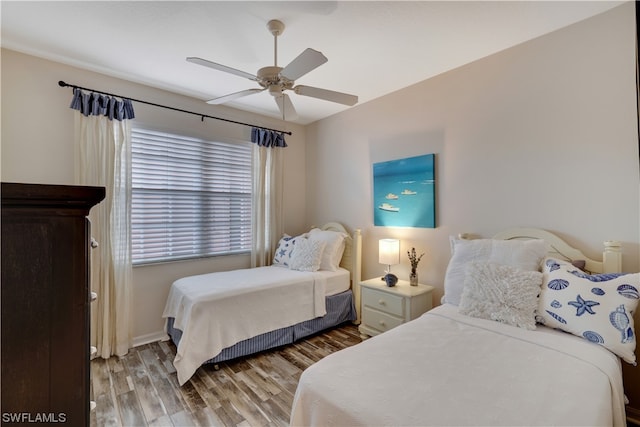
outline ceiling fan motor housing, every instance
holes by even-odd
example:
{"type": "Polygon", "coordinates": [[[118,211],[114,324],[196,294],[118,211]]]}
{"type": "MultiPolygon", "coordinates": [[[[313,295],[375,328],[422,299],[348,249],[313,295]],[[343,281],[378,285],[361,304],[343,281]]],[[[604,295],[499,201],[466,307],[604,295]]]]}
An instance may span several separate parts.
{"type": "Polygon", "coordinates": [[[260,69],[257,74],[257,82],[263,87],[268,89],[270,94],[274,96],[278,96],[281,95],[283,90],[292,89],[294,82],[283,77],[279,74],[283,67],[272,66],[268,66],[260,69]]]}

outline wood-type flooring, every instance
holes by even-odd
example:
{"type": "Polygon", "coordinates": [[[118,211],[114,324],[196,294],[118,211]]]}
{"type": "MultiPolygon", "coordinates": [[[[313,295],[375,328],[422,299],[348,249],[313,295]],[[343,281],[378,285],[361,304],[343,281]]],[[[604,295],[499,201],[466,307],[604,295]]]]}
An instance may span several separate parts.
{"type": "Polygon", "coordinates": [[[158,342],[134,348],[125,357],[98,358],[91,361],[91,399],[96,402],[96,409],[91,412],[91,427],[199,426],[287,426],[294,395],[299,378],[304,369],[331,353],[361,342],[357,327],[351,324],[345,324],[338,327],[299,341],[290,345],[232,361],[219,363],[219,371],[209,364],[201,367],[185,385],[179,386],[175,370],[172,363],[176,350],[172,342],[158,342]]]}

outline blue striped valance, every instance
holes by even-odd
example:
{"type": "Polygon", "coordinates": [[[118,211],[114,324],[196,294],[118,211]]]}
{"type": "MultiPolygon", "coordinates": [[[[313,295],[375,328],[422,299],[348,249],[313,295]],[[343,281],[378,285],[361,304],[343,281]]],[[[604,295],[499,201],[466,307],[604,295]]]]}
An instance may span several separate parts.
{"type": "Polygon", "coordinates": [[[115,119],[119,121],[135,118],[133,106],[131,100],[127,99],[120,99],[94,92],[86,93],[79,89],[74,87],[73,94],[73,98],[70,107],[72,109],[77,110],[85,116],[96,115],[102,115],[106,116],[111,120],[115,119]]]}
{"type": "Polygon", "coordinates": [[[284,133],[258,128],[253,127],[251,134],[251,141],[259,146],[268,147],[287,147],[284,137],[284,133]]]}

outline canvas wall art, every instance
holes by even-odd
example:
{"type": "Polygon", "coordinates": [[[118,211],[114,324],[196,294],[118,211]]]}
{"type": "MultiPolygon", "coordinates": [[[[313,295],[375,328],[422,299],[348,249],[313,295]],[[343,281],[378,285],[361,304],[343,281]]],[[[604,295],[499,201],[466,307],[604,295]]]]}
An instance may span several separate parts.
{"type": "Polygon", "coordinates": [[[436,224],[435,217],[435,154],[428,154],[419,156],[377,163],[373,163],[374,226],[389,226],[435,228],[436,224]]]}

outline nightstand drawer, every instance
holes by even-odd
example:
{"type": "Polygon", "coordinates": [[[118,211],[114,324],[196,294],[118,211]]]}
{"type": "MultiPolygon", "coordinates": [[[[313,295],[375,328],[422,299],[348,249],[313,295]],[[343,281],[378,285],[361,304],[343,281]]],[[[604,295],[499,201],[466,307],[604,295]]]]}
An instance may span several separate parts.
{"type": "Polygon", "coordinates": [[[368,288],[363,288],[362,297],[363,306],[371,307],[381,311],[399,316],[404,318],[404,298],[399,295],[394,295],[389,293],[368,288]]]}
{"type": "Polygon", "coordinates": [[[365,307],[362,314],[363,316],[363,323],[367,325],[372,328],[376,329],[382,332],[386,331],[402,324],[404,320],[373,309],[368,307],[365,307]]]}

